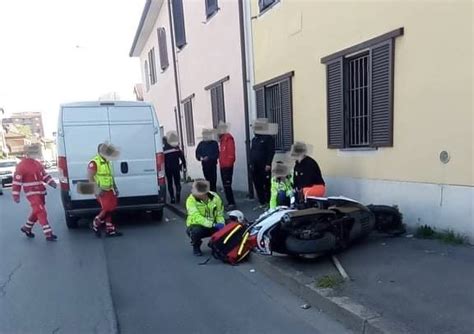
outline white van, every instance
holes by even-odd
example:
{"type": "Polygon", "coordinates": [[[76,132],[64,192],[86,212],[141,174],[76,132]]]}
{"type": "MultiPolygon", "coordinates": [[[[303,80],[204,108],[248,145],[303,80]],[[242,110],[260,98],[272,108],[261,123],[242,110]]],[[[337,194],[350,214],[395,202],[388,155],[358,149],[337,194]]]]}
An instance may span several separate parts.
{"type": "Polygon", "coordinates": [[[97,213],[99,209],[99,205],[93,195],[82,195],[77,192],[77,182],[87,180],[87,167],[89,162],[97,153],[98,145],[103,142],[110,142],[119,148],[121,153],[117,161],[113,161],[114,176],[119,191],[118,210],[151,211],[155,219],[161,220],[165,203],[165,184],[164,161],[160,128],[153,106],[143,102],[110,102],[101,101],[97,102],[80,102],[61,105],[59,116],[57,138],[58,160],[58,168],[62,202],[65,213],[66,223],[69,228],[76,228],[80,217],[97,213]]]}

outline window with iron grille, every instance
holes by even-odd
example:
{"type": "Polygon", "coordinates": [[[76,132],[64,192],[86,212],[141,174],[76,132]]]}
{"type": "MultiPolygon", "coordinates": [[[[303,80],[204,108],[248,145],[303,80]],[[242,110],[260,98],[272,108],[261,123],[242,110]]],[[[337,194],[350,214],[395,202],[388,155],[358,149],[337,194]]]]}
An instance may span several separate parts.
{"type": "Polygon", "coordinates": [[[321,62],[326,64],[327,94],[327,110],[328,148],[351,148],[355,149],[362,148],[393,147],[393,91],[394,69],[394,38],[403,35],[403,27],[326,57],[322,58],[321,62]]]}
{"type": "Polygon", "coordinates": [[[190,146],[194,146],[195,144],[194,122],[193,121],[192,99],[190,98],[185,101],[184,102],[184,107],[185,125],[186,131],[187,145],[190,146]]]}
{"type": "Polygon", "coordinates": [[[206,8],[206,17],[209,18],[217,12],[219,8],[218,7],[218,0],[205,0],[206,8]]]}
{"type": "Polygon", "coordinates": [[[255,88],[257,104],[257,118],[268,118],[270,122],[278,124],[278,133],[275,139],[275,148],[279,151],[288,151],[293,143],[293,120],[292,97],[292,92],[291,79],[293,72],[290,73],[264,83],[257,85],[255,88]]]}
{"type": "Polygon", "coordinates": [[[261,13],[270,8],[271,6],[280,1],[281,0],[259,0],[259,9],[260,13],[261,13]]]}
{"type": "Polygon", "coordinates": [[[149,61],[145,60],[144,65],[144,72],[146,87],[146,91],[148,91],[150,87],[149,69],[148,65],[148,62],[149,61]]]}
{"type": "Polygon", "coordinates": [[[150,70],[149,76],[150,74],[150,84],[153,85],[157,82],[156,73],[155,53],[154,48],[153,47],[149,52],[148,54],[149,72],[150,70]]]}
{"type": "Polygon", "coordinates": [[[369,54],[365,53],[365,54],[353,58],[347,59],[346,63],[347,79],[346,87],[347,91],[346,95],[348,100],[347,103],[347,112],[346,119],[348,123],[348,130],[349,134],[348,145],[351,147],[363,147],[369,145],[370,132],[369,123],[369,99],[368,101],[369,94],[368,73],[369,54]]]}
{"type": "Polygon", "coordinates": [[[212,115],[213,127],[216,128],[220,121],[226,122],[225,111],[224,92],[223,87],[223,83],[221,83],[216,86],[210,89],[212,115]]]}
{"type": "Polygon", "coordinates": [[[160,60],[160,66],[162,71],[165,71],[169,66],[169,65],[166,36],[166,31],[164,27],[160,27],[157,31],[158,37],[159,52],[160,60]]]}

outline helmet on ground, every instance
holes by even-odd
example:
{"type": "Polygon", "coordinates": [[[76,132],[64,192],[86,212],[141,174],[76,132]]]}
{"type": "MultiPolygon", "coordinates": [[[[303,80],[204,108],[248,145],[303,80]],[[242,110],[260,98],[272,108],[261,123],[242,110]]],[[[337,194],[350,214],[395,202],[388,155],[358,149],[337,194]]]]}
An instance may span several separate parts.
{"type": "Polygon", "coordinates": [[[229,218],[234,219],[241,223],[244,222],[245,218],[243,213],[239,210],[235,210],[228,212],[228,214],[229,218]]]}

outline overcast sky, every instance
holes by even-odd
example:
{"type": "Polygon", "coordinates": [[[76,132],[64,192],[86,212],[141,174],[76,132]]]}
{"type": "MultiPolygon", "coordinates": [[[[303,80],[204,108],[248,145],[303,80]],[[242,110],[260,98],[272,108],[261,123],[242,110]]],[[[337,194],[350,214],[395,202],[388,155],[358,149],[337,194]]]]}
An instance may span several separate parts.
{"type": "Polygon", "coordinates": [[[117,91],[122,99],[134,99],[133,85],[141,81],[140,67],[137,58],[130,58],[128,55],[144,4],[144,0],[0,0],[0,107],[4,108],[7,114],[24,111],[39,111],[43,113],[46,133],[49,137],[56,127],[58,109],[60,103],[84,100],[97,100],[99,96],[112,91],[117,91]]]}

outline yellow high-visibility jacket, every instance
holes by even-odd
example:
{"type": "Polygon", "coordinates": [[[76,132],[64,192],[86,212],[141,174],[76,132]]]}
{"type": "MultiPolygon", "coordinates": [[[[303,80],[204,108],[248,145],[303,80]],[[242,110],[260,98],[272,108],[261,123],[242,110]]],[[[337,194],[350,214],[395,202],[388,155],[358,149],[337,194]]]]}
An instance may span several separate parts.
{"type": "Polygon", "coordinates": [[[270,209],[273,209],[277,207],[277,196],[280,191],[284,191],[287,197],[291,198],[294,194],[293,193],[293,177],[294,176],[290,175],[285,178],[278,180],[274,177],[272,177],[271,182],[271,192],[270,205],[270,209]]]}
{"type": "Polygon", "coordinates": [[[91,161],[95,162],[97,168],[97,172],[94,176],[94,180],[99,188],[106,191],[110,190],[114,188],[114,183],[112,163],[106,160],[99,155],[96,155],[91,161]]]}
{"type": "Polygon", "coordinates": [[[209,192],[209,199],[207,202],[200,200],[196,199],[192,194],[187,198],[186,203],[187,215],[186,224],[188,227],[192,225],[200,225],[208,228],[212,228],[216,224],[221,223],[225,223],[224,214],[224,207],[221,199],[218,194],[213,192],[209,192]]]}

